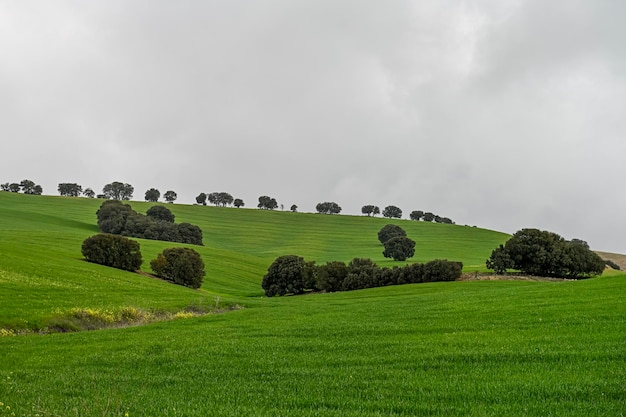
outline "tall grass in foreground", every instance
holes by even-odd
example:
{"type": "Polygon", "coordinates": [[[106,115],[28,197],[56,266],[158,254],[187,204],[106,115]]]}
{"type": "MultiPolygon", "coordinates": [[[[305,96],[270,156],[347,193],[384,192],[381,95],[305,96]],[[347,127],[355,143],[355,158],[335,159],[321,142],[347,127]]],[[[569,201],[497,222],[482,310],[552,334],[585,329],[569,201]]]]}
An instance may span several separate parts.
{"type": "Polygon", "coordinates": [[[0,400],[19,416],[412,416],[620,416],[624,414],[626,370],[625,303],[626,274],[575,282],[459,282],[409,285],[343,293],[255,300],[246,310],[142,327],[70,334],[0,338],[0,400]]]}

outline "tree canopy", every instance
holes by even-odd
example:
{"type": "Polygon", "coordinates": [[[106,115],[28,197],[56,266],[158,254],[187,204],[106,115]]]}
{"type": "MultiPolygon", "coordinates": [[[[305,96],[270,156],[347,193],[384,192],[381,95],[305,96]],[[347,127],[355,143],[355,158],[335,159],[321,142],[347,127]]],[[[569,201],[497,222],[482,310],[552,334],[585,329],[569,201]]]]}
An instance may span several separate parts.
{"type": "Polygon", "coordinates": [[[58,191],[61,196],[66,196],[77,197],[81,195],[82,191],[82,186],[76,183],[62,183],[58,184],[58,191]]]}
{"type": "Polygon", "coordinates": [[[175,191],[169,190],[167,191],[166,191],[164,195],[164,199],[169,203],[173,203],[177,198],[177,194],[175,191]]]}
{"type": "Polygon", "coordinates": [[[257,206],[259,209],[272,210],[276,209],[278,206],[278,204],[275,198],[273,198],[263,195],[265,196],[260,196],[258,199],[259,202],[257,206]]]}
{"type": "Polygon", "coordinates": [[[103,195],[107,198],[115,200],[129,200],[132,198],[134,191],[134,187],[129,184],[116,181],[105,185],[102,190],[103,195]]]}
{"type": "Polygon", "coordinates": [[[318,213],[325,214],[338,214],[340,213],[342,209],[337,203],[333,202],[322,202],[324,203],[319,203],[316,205],[316,209],[318,213]]]}
{"type": "Polygon", "coordinates": [[[378,239],[383,245],[385,242],[393,237],[402,236],[406,236],[406,231],[399,226],[391,224],[386,224],[378,233],[378,239]]]}
{"type": "Polygon", "coordinates": [[[383,255],[387,258],[392,258],[396,261],[404,261],[409,258],[413,257],[415,252],[415,243],[416,242],[405,236],[395,236],[384,242],[384,249],[383,255]]]}
{"type": "Polygon", "coordinates": [[[145,192],[145,200],[149,202],[157,202],[159,199],[161,195],[159,190],[154,188],[151,188],[145,192]]]}
{"type": "Polygon", "coordinates": [[[492,269],[497,273],[504,273],[508,269],[514,269],[529,275],[549,277],[572,278],[582,278],[601,274],[604,269],[604,261],[594,252],[590,250],[587,243],[578,239],[567,241],[556,233],[529,228],[518,231],[504,244],[493,250],[491,255],[486,264],[487,268],[492,269]]]}
{"type": "Polygon", "coordinates": [[[402,216],[402,210],[396,206],[392,205],[389,205],[383,209],[382,215],[387,218],[401,218],[402,216]]]}

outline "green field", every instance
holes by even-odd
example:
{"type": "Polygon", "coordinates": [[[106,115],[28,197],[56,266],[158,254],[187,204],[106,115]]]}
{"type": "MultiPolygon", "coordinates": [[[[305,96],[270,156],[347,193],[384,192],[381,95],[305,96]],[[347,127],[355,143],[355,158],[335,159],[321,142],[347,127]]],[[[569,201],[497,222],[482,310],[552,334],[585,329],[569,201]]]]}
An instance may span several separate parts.
{"type": "MultiPolygon", "coordinates": [[[[544,282],[524,281],[483,281],[417,284],[350,292],[267,299],[263,297],[259,281],[277,255],[296,254],[318,262],[368,257],[385,266],[397,264],[384,258],[376,234],[387,219],[178,205],[168,205],[179,220],[197,224],[203,229],[205,246],[198,248],[208,268],[203,289],[195,291],[136,274],[111,269],[82,261],[80,251],[81,240],[97,232],[95,212],[102,201],[0,193],[0,327],[24,328],[73,307],[115,310],[124,307],[177,311],[193,304],[219,302],[242,305],[245,309],[136,327],[63,334],[0,337],[0,416],[302,416],[504,416],[623,416],[626,411],[626,302],[626,274],[617,274],[581,281],[544,282]]],[[[442,258],[463,261],[467,271],[481,270],[491,250],[508,237],[504,234],[472,227],[395,220],[417,244],[414,262],[442,258]]],[[[149,260],[172,243],[140,240],[146,272],[149,260]]],[[[150,205],[133,201],[134,209],[143,213],[150,205]]]]}

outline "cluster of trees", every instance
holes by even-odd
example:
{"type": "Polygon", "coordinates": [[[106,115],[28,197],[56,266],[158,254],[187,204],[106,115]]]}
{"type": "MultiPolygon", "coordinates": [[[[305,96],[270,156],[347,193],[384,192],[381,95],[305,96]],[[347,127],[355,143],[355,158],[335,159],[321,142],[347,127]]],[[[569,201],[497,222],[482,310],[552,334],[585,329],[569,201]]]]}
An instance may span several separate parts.
{"type": "Polygon", "coordinates": [[[410,220],[420,221],[421,220],[427,222],[432,222],[450,224],[455,224],[450,218],[446,217],[442,217],[431,212],[425,212],[417,210],[410,213],[410,220]]]}
{"type": "Polygon", "coordinates": [[[202,245],[202,231],[198,226],[187,223],[174,224],[175,216],[165,206],[153,206],[143,215],[136,212],[129,205],[116,200],[108,200],[103,203],[97,212],[98,226],[102,232],[139,238],[177,242],[202,245]]]}
{"type": "Polygon", "coordinates": [[[388,258],[392,258],[397,261],[403,261],[414,256],[415,250],[415,241],[407,237],[406,231],[397,225],[387,224],[378,232],[378,238],[385,249],[382,255],[388,258]]]}
{"type": "MultiPolygon", "coordinates": [[[[145,192],[145,201],[152,202],[157,202],[161,196],[159,189],[151,188],[145,192]]],[[[173,203],[177,198],[177,193],[169,189],[163,196],[165,200],[169,203],[173,203]]],[[[127,186],[128,184],[124,185],[127,186]]]]}
{"type": "Polygon", "coordinates": [[[517,270],[525,274],[536,276],[566,278],[576,279],[585,278],[601,274],[605,266],[605,261],[588,247],[587,242],[577,239],[567,241],[556,233],[529,228],[518,231],[504,244],[493,250],[491,256],[486,262],[486,267],[493,270],[498,274],[504,274],[510,269],[517,270]]]}
{"type": "Polygon", "coordinates": [[[78,197],[82,194],[86,197],[90,198],[94,198],[96,194],[91,188],[87,188],[83,190],[82,186],[76,183],[58,183],[58,191],[61,196],[78,197]]]}
{"type": "Polygon", "coordinates": [[[258,197],[259,202],[257,206],[259,209],[272,210],[276,209],[278,206],[276,199],[265,195],[258,197]]]}
{"type": "MultiPolygon", "coordinates": [[[[321,202],[316,205],[316,211],[321,214],[338,214],[340,213],[342,209],[337,203],[333,202],[321,202]]],[[[293,205],[292,207],[292,211],[296,211],[294,210],[293,209],[293,205]]]]}
{"type": "MultiPolygon", "coordinates": [[[[419,210],[415,210],[410,213],[410,220],[420,221],[441,223],[454,224],[454,223],[450,218],[442,217],[431,212],[426,212],[419,210]]],[[[390,218],[401,218],[403,213],[403,212],[398,206],[390,205],[383,209],[382,213],[383,217],[390,218]]],[[[369,216],[374,216],[381,213],[379,207],[374,205],[364,205],[361,209],[362,214],[369,216]]]]}
{"type": "MultiPolygon", "coordinates": [[[[124,270],[135,271],[140,269],[142,262],[142,257],[139,243],[123,236],[110,234],[99,234],[88,238],[82,244],[81,251],[84,257],[91,262],[124,270]]],[[[199,253],[189,248],[170,248],[165,250],[150,262],[151,268],[156,276],[177,284],[196,289],[200,287],[205,276],[204,263],[199,253]]]]}
{"type": "Polygon", "coordinates": [[[223,207],[233,205],[238,208],[242,207],[245,205],[242,199],[238,198],[233,198],[233,196],[226,192],[215,192],[207,194],[205,193],[200,193],[196,198],[197,204],[207,205],[207,201],[212,204],[223,207]]]}
{"type": "Polygon", "coordinates": [[[0,190],[2,191],[18,193],[21,191],[25,194],[37,195],[41,195],[43,192],[43,188],[31,180],[26,179],[18,183],[6,183],[0,184],[0,190]]]}
{"type": "Polygon", "coordinates": [[[462,263],[443,260],[434,260],[424,264],[417,263],[408,265],[402,267],[382,268],[368,258],[355,258],[347,264],[339,261],[333,261],[318,266],[313,262],[307,262],[301,257],[293,255],[286,255],[278,258],[269,266],[267,274],[263,277],[262,286],[267,297],[291,294],[297,295],[309,291],[323,291],[327,292],[346,291],[402,284],[442,281],[453,281],[461,277],[462,263]]]}

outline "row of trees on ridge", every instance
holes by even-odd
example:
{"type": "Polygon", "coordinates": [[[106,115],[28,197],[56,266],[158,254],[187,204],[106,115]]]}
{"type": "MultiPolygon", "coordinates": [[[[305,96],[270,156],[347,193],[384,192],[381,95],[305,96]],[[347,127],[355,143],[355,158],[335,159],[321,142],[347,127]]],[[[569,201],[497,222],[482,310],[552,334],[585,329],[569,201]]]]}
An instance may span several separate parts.
{"type": "Polygon", "coordinates": [[[36,195],[41,195],[43,192],[43,188],[39,185],[32,181],[27,179],[23,179],[20,183],[6,183],[0,184],[0,189],[1,191],[17,193],[21,192],[25,194],[36,195]]]}

